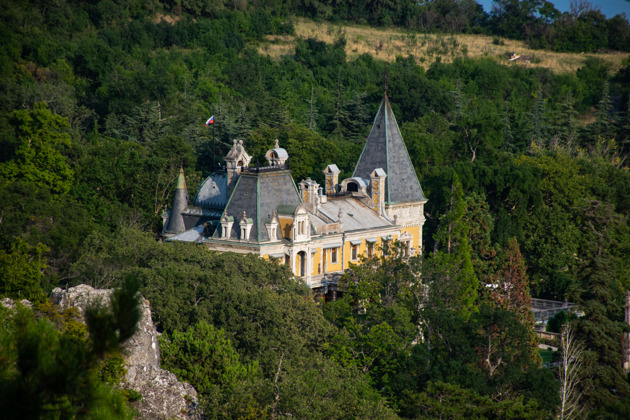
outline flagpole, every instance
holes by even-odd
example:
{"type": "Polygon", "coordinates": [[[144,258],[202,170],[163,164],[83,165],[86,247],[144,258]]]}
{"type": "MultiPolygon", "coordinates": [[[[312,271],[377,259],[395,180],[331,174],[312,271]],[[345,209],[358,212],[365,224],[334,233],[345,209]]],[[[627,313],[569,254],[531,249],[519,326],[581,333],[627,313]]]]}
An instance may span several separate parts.
{"type": "Polygon", "coordinates": [[[214,174],[216,164],[215,159],[216,147],[215,136],[214,119],[214,115],[212,115],[206,122],[206,127],[210,125],[212,125],[213,129],[213,133],[211,146],[212,162],[212,167],[211,169],[214,174]]]}

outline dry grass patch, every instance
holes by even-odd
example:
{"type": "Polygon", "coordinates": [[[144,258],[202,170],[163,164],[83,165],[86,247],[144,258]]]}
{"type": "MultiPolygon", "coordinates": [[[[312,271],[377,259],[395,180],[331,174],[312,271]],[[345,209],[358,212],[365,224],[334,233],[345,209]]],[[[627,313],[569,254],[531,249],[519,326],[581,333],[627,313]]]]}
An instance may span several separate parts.
{"type": "Polygon", "coordinates": [[[297,39],[313,38],[331,44],[341,37],[346,38],[346,53],[349,60],[353,59],[362,54],[370,54],[379,59],[391,62],[399,56],[405,57],[413,56],[418,64],[427,69],[439,56],[442,62],[451,62],[458,57],[488,57],[502,64],[549,68],[555,72],[574,72],[583,65],[585,59],[590,56],[599,58],[611,64],[611,71],[617,71],[628,54],[618,53],[585,54],[565,53],[556,53],[549,51],[529,49],[524,42],[481,35],[458,34],[454,35],[442,34],[424,34],[393,29],[385,29],[354,25],[341,25],[300,19],[295,22],[296,36],[270,36],[259,48],[260,53],[275,59],[294,54],[297,39]],[[507,56],[509,52],[532,57],[529,61],[508,61],[507,56]]]}

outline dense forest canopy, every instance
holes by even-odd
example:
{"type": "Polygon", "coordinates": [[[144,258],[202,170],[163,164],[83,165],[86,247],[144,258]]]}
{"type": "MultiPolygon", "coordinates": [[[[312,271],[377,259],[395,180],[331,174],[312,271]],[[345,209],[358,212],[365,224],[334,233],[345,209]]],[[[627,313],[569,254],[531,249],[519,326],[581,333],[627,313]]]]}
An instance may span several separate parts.
{"type": "MultiPolygon", "coordinates": [[[[296,182],[308,176],[320,181],[326,164],[337,163],[344,177],[351,174],[382,96],[385,63],[367,53],[349,61],[343,36],[329,44],[312,39],[299,39],[294,52],[276,61],[258,52],[257,45],[267,35],[292,34],[294,16],[371,25],[399,26],[410,31],[481,33],[523,39],[537,48],[586,53],[603,49],[629,51],[630,26],[623,15],[608,19],[590,7],[561,15],[550,2],[499,0],[489,15],[473,0],[395,1],[269,1],[181,0],[23,1],[7,3],[0,12],[0,296],[34,301],[46,317],[46,295],[56,286],[116,287],[131,277],[151,302],[156,325],[165,336],[163,364],[197,388],[209,417],[411,418],[453,416],[551,418],[560,410],[557,375],[541,366],[528,308],[530,296],[577,302],[585,315],[572,323],[584,347],[584,379],[577,388],[585,414],[630,417],[630,384],[620,365],[624,292],[630,288],[630,177],[627,157],[630,152],[630,61],[615,73],[606,64],[586,54],[577,73],[557,73],[541,68],[503,66],[490,59],[459,58],[447,64],[437,60],[425,71],[411,56],[388,63],[388,94],[416,171],[427,198],[423,256],[406,262],[395,252],[350,270],[342,281],[346,294],[335,302],[322,306],[285,268],[252,257],[210,253],[196,246],[159,243],[162,213],[169,204],[180,165],[184,167],[191,197],[200,180],[212,172],[235,138],[242,139],[256,162],[277,138],[288,151],[296,182]],[[506,294],[485,284],[513,286],[518,293],[506,294]],[[210,114],[215,116],[214,132],[203,125],[210,114]]],[[[67,340],[78,354],[91,348],[84,332],[79,342],[63,327],[55,337],[49,323],[21,314],[30,335],[20,334],[19,322],[4,323],[0,335],[0,389],[12,386],[22,372],[17,347],[45,330],[61,353],[67,340]]],[[[85,402],[44,393],[40,402],[53,416],[85,402]]],[[[108,386],[97,374],[80,378],[108,386]]],[[[96,361],[84,364],[95,371],[96,361]]]]}

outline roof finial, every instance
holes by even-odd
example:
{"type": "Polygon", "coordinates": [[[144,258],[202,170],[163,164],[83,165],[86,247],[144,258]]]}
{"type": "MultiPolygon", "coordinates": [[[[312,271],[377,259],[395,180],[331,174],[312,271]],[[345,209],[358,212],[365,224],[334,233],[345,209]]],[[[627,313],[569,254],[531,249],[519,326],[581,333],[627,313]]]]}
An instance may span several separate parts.
{"type": "Polygon", "coordinates": [[[383,79],[384,85],[384,96],[387,97],[388,81],[388,68],[387,63],[386,61],[385,66],[383,79]]]}

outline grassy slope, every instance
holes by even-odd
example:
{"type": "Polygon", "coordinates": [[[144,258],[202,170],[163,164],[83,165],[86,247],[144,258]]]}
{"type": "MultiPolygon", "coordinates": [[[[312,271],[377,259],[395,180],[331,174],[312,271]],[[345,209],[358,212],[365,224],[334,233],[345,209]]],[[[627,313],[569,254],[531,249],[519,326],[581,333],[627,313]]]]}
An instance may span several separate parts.
{"type": "Polygon", "coordinates": [[[624,53],[603,53],[593,54],[557,53],[549,51],[529,49],[524,42],[506,39],[500,39],[494,42],[492,36],[460,34],[453,35],[425,34],[394,29],[381,29],[364,26],[336,24],[299,19],[295,23],[295,36],[270,36],[259,48],[260,53],[276,59],[294,52],[297,39],[313,38],[330,44],[343,35],[347,41],[346,52],[349,60],[366,52],[381,60],[394,61],[396,57],[413,55],[418,63],[427,69],[439,56],[443,62],[450,62],[457,57],[490,57],[501,63],[508,65],[518,65],[550,68],[553,72],[575,72],[590,55],[611,63],[611,71],[615,72],[621,67],[622,61],[629,56],[624,53]],[[530,56],[530,62],[519,61],[509,62],[506,54],[510,52],[530,56]]]}

